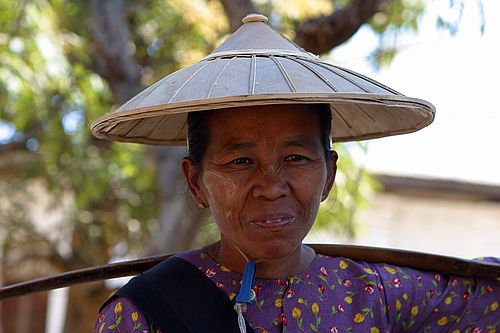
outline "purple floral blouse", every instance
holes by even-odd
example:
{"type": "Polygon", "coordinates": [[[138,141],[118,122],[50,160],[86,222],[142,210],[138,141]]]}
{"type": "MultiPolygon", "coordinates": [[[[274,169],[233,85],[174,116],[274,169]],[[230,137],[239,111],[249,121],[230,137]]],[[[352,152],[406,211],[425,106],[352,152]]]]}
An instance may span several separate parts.
{"type": "MultiPolygon", "coordinates": [[[[472,279],[384,264],[374,264],[342,258],[316,255],[308,270],[294,276],[275,279],[257,279],[254,288],[256,297],[244,316],[257,333],[272,332],[350,332],[354,333],[407,332],[500,333],[500,279],[472,279]]],[[[124,297],[115,297],[103,308],[95,323],[94,333],[121,332],[159,333],[135,305],[124,297]]],[[[177,255],[197,267],[233,300],[239,290],[241,275],[218,263],[201,249],[177,255]]],[[[500,263],[500,260],[491,258],[487,261],[500,263]]]]}

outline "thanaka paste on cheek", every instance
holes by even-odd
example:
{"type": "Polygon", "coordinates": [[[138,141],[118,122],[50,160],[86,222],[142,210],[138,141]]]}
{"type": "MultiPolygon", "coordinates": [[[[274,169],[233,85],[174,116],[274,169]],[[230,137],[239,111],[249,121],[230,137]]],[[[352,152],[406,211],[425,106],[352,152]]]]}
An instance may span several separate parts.
{"type": "MultiPolygon", "coordinates": [[[[209,198],[207,199],[210,201],[226,203],[224,206],[225,211],[223,213],[224,217],[229,221],[232,217],[232,213],[230,207],[227,203],[231,202],[235,196],[237,187],[235,183],[230,179],[223,174],[213,170],[209,170],[204,172],[202,176],[202,181],[208,193],[209,198]]],[[[213,206],[211,202],[211,206],[213,206]]]]}

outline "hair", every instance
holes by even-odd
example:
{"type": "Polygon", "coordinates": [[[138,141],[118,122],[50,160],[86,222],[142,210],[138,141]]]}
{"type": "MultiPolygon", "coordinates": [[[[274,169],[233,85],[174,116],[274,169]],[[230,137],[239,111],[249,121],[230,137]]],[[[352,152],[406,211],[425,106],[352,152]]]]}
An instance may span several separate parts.
{"type": "MultiPolygon", "coordinates": [[[[195,112],[189,112],[187,116],[188,157],[196,164],[200,164],[207,149],[209,141],[209,135],[208,116],[210,111],[199,111],[195,112]]],[[[333,153],[331,145],[331,123],[332,117],[329,104],[310,104],[311,108],[317,110],[320,122],[320,138],[323,145],[324,151],[327,158],[331,157],[333,153]]]]}

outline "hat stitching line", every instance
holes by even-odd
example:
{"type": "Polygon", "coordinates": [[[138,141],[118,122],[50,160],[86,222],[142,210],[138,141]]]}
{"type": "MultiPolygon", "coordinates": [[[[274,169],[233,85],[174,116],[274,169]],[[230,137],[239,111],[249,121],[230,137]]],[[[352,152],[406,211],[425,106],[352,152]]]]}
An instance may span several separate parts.
{"type": "Polygon", "coordinates": [[[206,95],[206,99],[210,98],[210,96],[213,91],[217,85],[219,79],[222,75],[231,62],[236,58],[234,57],[230,59],[229,60],[222,69],[215,80],[214,81],[211,88],[210,89],[207,96],[206,95]]]}
{"type": "Polygon", "coordinates": [[[335,87],[332,82],[325,77],[318,71],[314,68],[307,62],[306,61],[299,58],[297,58],[296,61],[304,67],[311,71],[312,72],[317,76],[335,92],[340,92],[340,90],[335,87]]]}

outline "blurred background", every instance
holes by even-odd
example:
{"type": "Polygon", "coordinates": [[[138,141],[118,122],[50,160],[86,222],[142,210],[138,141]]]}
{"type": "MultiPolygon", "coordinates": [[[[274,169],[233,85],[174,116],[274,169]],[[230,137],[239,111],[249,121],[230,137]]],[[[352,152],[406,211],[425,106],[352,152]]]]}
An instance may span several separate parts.
{"type": "MultiPolygon", "coordinates": [[[[195,248],[218,238],[209,216],[192,201],[180,176],[179,162],[186,148],[165,148],[101,141],[90,136],[89,124],[170,72],[198,61],[240,25],[241,18],[252,11],[268,15],[271,25],[307,50],[329,61],[373,78],[409,96],[430,100],[438,108],[435,123],[418,133],[360,143],[334,144],[340,156],[338,180],[328,200],[324,203],[308,242],[343,243],[403,248],[469,258],[481,256],[500,256],[500,132],[500,112],[496,99],[499,68],[500,4],[492,0],[139,0],[73,0],[0,0],[0,285],[6,285],[46,275],[128,259],[195,248]]],[[[71,287],[17,298],[0,303],[0,333],[41,332],[91,332],[100,304],[121,284],[123,279],[71,287]]]]}

